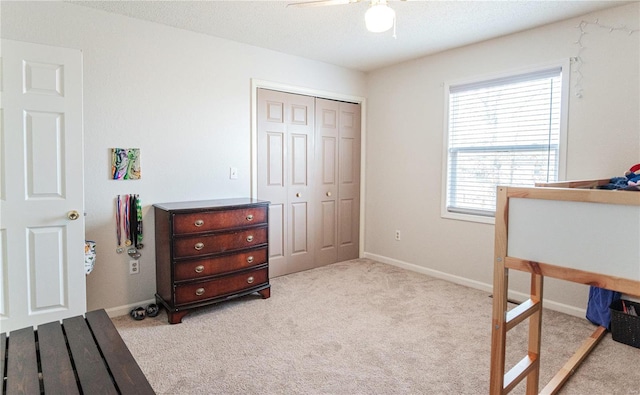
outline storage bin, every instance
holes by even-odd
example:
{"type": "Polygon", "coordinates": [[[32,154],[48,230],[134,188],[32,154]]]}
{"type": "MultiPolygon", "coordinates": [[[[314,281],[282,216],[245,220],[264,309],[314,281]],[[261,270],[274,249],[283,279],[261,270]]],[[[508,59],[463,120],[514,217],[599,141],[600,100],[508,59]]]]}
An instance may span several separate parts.
{"type": "Polygon", "coordinates": [[[610,307],[611,319],[611,332],[613,340],[619,342],[638,348],[640,348],[640,317],[625,313],[623,307],[623,302],[627,307],[633,306],[638,314],[640,314],[640,304],[626,300],[620,299],[613,302],[610,307]]]}

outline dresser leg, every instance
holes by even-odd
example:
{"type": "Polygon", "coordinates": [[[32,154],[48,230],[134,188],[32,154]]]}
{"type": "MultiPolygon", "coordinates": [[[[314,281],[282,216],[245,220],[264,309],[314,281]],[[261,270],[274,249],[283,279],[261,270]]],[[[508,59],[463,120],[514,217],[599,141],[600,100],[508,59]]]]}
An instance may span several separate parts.
{"type": "Polygon", "coordinates": [[[270,297],[270,288],[268,288],[264,289],[257,292],[263,297],[261,298],[266,299],[270,297]]]}
{"type": "Polygon", "coordinates": [[[182,318],[191,311],[187,310],[182,310],[184,311],[173,312],[169,312],[167,313],[168,317],[168,320],[170,324],[177,324],[182,322],[182,318]]]}

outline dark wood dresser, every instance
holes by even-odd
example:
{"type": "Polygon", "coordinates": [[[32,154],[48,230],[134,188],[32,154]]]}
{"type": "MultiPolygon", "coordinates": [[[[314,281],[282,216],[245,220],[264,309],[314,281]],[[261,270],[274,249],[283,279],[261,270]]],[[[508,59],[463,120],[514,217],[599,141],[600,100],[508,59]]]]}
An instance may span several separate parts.
{"type": "Polygon", "coordinates": [[[204,306],[257,292],[265,299],[270,297],[268,253],[268,202],[248,198],[154,204],[156,259],[156,300],[167,309],[169,324],[181,323],[182,319],[191,309],[204,306]]]}

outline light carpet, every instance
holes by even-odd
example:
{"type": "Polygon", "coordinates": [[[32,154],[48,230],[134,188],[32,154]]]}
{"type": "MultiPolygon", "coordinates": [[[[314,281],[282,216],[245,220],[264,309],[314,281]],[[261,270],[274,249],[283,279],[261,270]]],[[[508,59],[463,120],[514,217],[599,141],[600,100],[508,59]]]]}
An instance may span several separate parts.
{"type": "MultiPolygon", "coordinates": [[[[488,293],[366,259],[358,259],[272,279],[271,298],[264,300],[257,296],[250,296],[197,310],[185,316],[181,324],[169,325],[164,311],[158,317],[135,321],[128,316],[115,317],[114,323],[156,392],[160,394],[487,394],[489,386],[489,375],[492,299],[488,293]]],[[[640,350],[614,341],[609,333],[563,388],[561,394],[640,394],[640,350]]],[[[543,316],[543,334],[540,389],[544,386],[596,327],[585,320],[545,309],[543,316]]],[[[508,333],[507,366],[512,366],[526,354],[527,324],[523,324],[508,333]]],[[[512,393],[522,394],[526,391],[522,382],[512,393]]]]}

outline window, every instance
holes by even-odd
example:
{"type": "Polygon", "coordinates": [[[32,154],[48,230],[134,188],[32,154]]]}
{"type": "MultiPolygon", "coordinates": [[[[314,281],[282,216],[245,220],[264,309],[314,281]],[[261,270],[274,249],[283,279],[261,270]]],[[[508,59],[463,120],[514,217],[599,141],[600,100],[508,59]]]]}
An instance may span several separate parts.
{"type": "Polygon", "coordinates": [[[496,189],[497,185],[522,186],[532,186],[537,182],[549,182],[558,180],[561,160],[561,148],[565,125],[566,93],[567,87],[563,85],[563,66],[557,66],[540,70],[481,81],[447,86],[448,108],[448,120],[446,134],[446,180],[443,217],[478,220],[492,223],[496,204],[496,189]],[[477,217],[486,217],[485,221],[477,217]]]}

